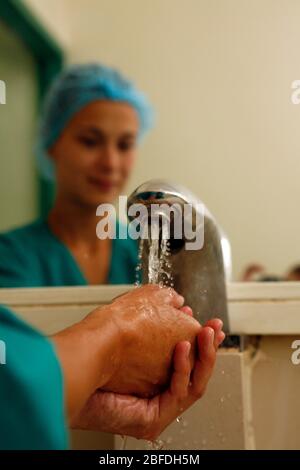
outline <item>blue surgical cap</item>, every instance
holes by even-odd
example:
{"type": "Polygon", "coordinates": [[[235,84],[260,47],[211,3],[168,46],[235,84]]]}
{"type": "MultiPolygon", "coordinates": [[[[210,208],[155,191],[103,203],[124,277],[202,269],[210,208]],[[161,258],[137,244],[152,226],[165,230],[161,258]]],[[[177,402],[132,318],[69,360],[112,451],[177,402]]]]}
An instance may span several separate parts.
{"type": "Polygon", "coordinates": [[[153,125],[153,110],[145,95],[135,87],[133,83],[124,77],[115,69],[96,63],[95,64],[73,65],[61,74],[56,79],[50,88],[45,100],[41,117],[36,149],[37,153],[38,166],[41,173],[46,179],[54,180],[54,164],[47,151],[56,141],[73,115],[90,102],[103,99],[108,100],[125,102],[129,104],[137,111],[139,119],[139,133],[138,137],[139,142],[145,134],[153,125]]]}

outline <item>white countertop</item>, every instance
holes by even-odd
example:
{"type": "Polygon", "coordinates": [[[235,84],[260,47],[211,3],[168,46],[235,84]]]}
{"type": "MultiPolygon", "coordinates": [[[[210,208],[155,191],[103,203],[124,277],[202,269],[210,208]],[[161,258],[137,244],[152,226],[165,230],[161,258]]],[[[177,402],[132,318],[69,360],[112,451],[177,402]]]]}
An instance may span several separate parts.
{"type": "MultiPolygon", "coordinates": [[[[264,335],[300,335],[300,282],[268,282],[264,283],[229,283],[227,289],[231,330],[233,334],[264,335]]],[[[38,327],[51,332],[77,321],[89,311],[99,305],[108,303],[115,297],[131,289],[132,285],[101,285],[103,286],[73,287],[33,288],[11,289],[0,289],[0,303],[8,305],[25,319],[38,327]]]]}

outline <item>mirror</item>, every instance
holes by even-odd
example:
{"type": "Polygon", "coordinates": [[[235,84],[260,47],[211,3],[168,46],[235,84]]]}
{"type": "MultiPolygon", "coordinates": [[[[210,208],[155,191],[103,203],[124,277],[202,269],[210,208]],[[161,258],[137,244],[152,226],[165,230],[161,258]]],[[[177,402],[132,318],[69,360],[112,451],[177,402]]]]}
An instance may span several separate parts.
{"type": "MultiPolygon", "coordinates": [[[[231,244],[234,280],[249,281],[300,280],[300,267],[298,206],[299,194],[299,81],[298,52],[300,5],[292,1],[274,6],[273,0],[245,2],[190,1],[184,8],[180,0],[155,1],[148,4],[134,0],[120,6],[119,2],[102,2],[89,0],[89,9],[83,1],[50,2],[46,12],[36,0],[26,2],[34,21],[23,18],[23,28],[14,27],[14,21],[0,10],[0,123],[2,152],[0,178],[0,231],[7,234],[0,236],[0,287],[56,285],[78,285],[134,282],[137,251],[136,242],[99,240],[96,236],[98,204],[117,202],[119,195],[129,195],[140,183],[155,178],[162,178],[184,185],[205,203],[224,230],[231,244]],[[125,96],[123,103],[112,103],[111,99],[123,100],[120,94],[103,101],[97,92],[92,99],[83,98],[84,105],[69,99],[67,78],[59,83],[64,90],[52,92],[52,111],[45,111],[43,104],[53,81],[76,63],[84,67],[97,62],[118,70],[122,78],[134,82],[130,98],[125,96]],[[41,155],[46,148],[51,169],[41,155]],[[25,226],[27,231],[10,233],[12,229],[25,226]],[[141,121],[147,131],[142,136],[141,121]],[[99,151],[102,156],[98,162],[95,155],[99,151]],[[64,106],[59,109],[59,98],[64,106]]],[[[92,82],[100,77],[119,94],[117,81],[111,69],[86,68],[86,81],[80,81],[78,68],[73,70],[81,98],[92,82]]]]}

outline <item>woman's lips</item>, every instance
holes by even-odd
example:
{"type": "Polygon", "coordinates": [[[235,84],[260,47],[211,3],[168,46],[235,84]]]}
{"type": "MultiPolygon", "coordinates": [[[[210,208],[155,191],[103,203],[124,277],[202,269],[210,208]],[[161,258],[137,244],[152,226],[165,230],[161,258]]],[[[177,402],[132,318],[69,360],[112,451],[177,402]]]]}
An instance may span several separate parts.
{"type": "Polygon", "coordinates": [[[91,184],[95,186],[100,190],[107,192],[112,190],[113,189],[117,186],[117,184],[113,182],[100,180],[96,178],[90,177],[88,180],[91,184]]]}

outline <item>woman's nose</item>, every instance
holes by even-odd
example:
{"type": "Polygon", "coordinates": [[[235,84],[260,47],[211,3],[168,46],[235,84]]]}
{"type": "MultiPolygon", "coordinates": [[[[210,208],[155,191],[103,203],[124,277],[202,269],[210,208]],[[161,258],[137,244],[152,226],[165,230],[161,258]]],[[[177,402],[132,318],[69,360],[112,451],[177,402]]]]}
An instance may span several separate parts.
{"type": "Polygon", "coordinates": [[[99,166],[111,169],[114,169],[118,167],[119,161],[119,155],[117,149],[114,145],[106,145],[99,153],[98,162],[99,166]]]}

